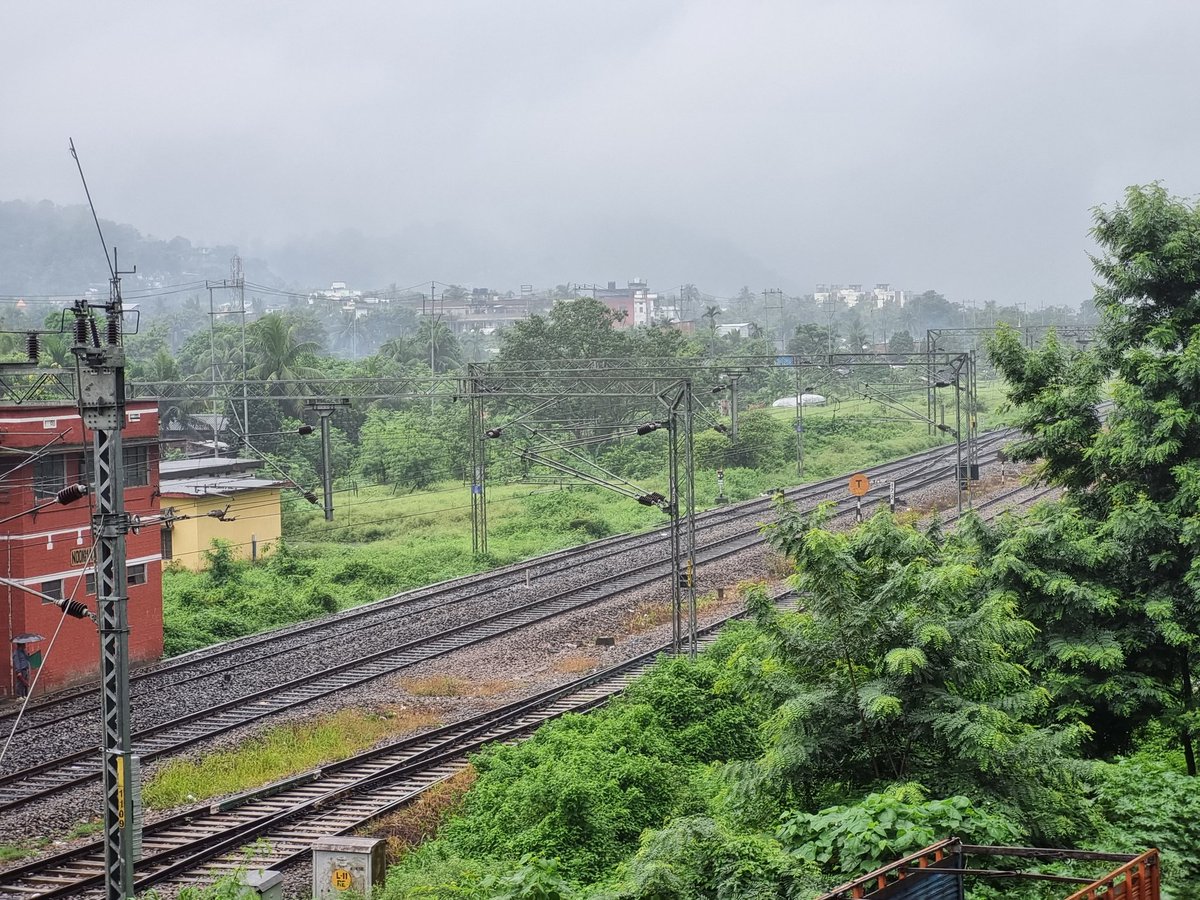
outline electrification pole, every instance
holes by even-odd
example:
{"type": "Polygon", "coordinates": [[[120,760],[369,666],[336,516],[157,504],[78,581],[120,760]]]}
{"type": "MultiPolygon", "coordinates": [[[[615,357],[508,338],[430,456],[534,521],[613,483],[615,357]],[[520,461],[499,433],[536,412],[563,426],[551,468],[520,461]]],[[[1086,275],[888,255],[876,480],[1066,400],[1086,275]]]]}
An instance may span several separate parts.
{"type": "Polygon", "coordinates": [[[683,435],[684,449],[685,497],[686,535],[685,546],[686,550],[689,654],[690,658],[695,659],[698,647],[696,581],[695,501],[693,428],[693,394],[690,381],[684,385],[684,423],[683,435]]]}
{"type": "Polygon", "coordinates": [[[486,482],[487,448],[485,444],[485,412],[483,399],[480,395],[478,379],[473,377],[467,379],[469,402],[470,436],[471,451],[470,462],[472,474],[471,493],[472,523],[472,540],[473,554],[477,556],[487,554],[487,515],[486,482]]]}
{"type": "Polygon", "coordinates": [[[797,477],[803,477],[804,471],[804,429],[805,429],[803,412],[804,388],[802,373],[802,367],[796,367],[796,416],[795,425],[797,445],[797,477]]]}
{"type": "Polygon", "coordinates": [[[326,521],[332,521],[334,516],[331,456],[330,418],[336,409],[349,406],[350,402],[347,397],[334,400],[305,400],[305,406],[317,413],[320,419],[321,441],[321,463],[324,506],[324,517],[326,521]]]}
{"type": "Polygon", "coordinates": [[[133,868],[139,844],[134,812],[138,804],[131,741],[128,640],[126,538],[130,523],[124,507],[122,435],[125,417],[124,357],[120,339],[122,307],[119,269],[114,267],[109,300],[104,309],[106,318],[105,341],[101,341],[85,300],[75,303],[75,338],[72,349],[77,361],[78,404],[84,425],[93,430],[94,485],[95,509],[93,524],[95,545],[98,618],[101,643],[101,696],[103,720],[103,770],[106,897],[110,900],[134,897],[133,868]]]}
{"type": "Polygon", "coordinates": [[[133,865],[140,852],[140,792],[135,758],[131,752],[131,713],[129,675],[126,551],[126,537],[130,523],[124,507],[123,457],[121,432],[125,423],[124,353],[121,340],[123,311],[120,276],[127,273],[120,271],[115,247],[111,260],[73,141],[69,141],[70,152],[77,166],[110,271],[110,297],[104,306],[105,330],[103,342],[89,304],[82,299],[74,304],[74,338],[71,349],[76,358],[77,403],[84,426],[93,430],[94,510],[92,524],[95,559],[97,608],[101,649],[102,765],[105,893],[107,900],[132,900],[134,894],[133,865]]]}
{"type": "Polygon", "coordinates": [[[738,379],[743,377],[741,372],[730,372],[730,439],[734,444],[738,443],[738,379]]]}
{"type": "Polygon", "coordinates": [[[668,484],[667,512],[670,518],[671,596],[672,620],[672,653],[676,655],[680,652],[682,635],[682,582],[687,577],[682,568],[680,529],[678,428],[677,399],[669,403],[667,420],[668,436],[668,484]]]}

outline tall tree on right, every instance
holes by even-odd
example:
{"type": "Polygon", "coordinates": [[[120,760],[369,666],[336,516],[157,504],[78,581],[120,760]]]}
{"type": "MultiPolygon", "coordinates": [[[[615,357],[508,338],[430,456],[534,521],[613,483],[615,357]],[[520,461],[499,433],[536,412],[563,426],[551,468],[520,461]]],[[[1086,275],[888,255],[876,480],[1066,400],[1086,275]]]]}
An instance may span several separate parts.
{"type": "Polygon", "coordinates": [[[1043,517],[1039,540],[1019,531],[1002,544],[998,559],[1003,583],[1022,597],[1025,615],[1041,627],[1039,661],[1061,701],[1089,706],[1100,739],[1118,748],[1133,726],[1152,716],[1165,716],[1179,735],[1189,773],[1197,774],[1193,738],[1198,726],[1194,686],[1200,627],[1200,207],[1152,185],[1129,188],[1123,204],[1095,210],[1092,233],[1100,248],[1093,261],[1098,280],[1094,303],[1102,321],[1096,348],[1085,352],[1070,350],[1051,339],[1039,350],[1026,350],[1014,330],[1002,331],[989,347],[993,359],[1010,385],[1009,398],[1028,437],[1012,449],[1012,458],[1036,461],[1041,479],[1070,490],[1060,505],[1043,517]],[[1109,379],[1113,405],[1103,423],[1095,408],[1109,379]]]}

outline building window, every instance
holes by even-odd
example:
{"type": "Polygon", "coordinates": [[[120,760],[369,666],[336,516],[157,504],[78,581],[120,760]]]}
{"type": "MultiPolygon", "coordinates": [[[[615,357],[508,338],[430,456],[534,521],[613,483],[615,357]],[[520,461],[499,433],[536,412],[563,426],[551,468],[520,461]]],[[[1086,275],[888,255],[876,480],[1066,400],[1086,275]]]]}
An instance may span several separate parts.
{"type": "MultiPolygon", "coordinates": [[[[147,583],[147,572],[145,564],[132,565],[127,567],[127,586],[133,586],[147,583]]],[[[96,575],[94,571],[87,571],[85,575],[85,588],[88,594],[96,595],[97,586],[96,575]]]]}
{"type": "Polygon", "coordinates": [[[61,579],[41,583],[40,590],[45,597],[42,601],[46,602],[46,598],[57,600],[63,599],[63,583],[61,579]]]}
{"type": "Polygon", "coordinates": [[[126,447],[123,464],[126,487],[134,487],[149,485],[149,448],[145,445],[126,447]]]}
{"type": "Polygon", "coordinates": [[[59,491],[66,486],[66,456],[61,454],[41,457],[35,463],[33,484],[35,499],[45,499],[55,497],[59,491]]]}
{"type": "Polygon", "coordinates": [[[161,555],[163,560],[169,560],[173,559],[173,531],[169,528],[163,528],[161,531],[161,555]]]}
{"type": "Polygon", "coordinates": [[[85,574],[85,592],[92,595],[96,595],[96,575],[94,570],[88,570],[85,574]]]}
{"type": "MultiPolygon", "coordinates": [[[[145,445],[139,446],[125,446],[123,454],[123,464],[124,484],[125,488],[149,485],[149,448],[145,445]]],[[[91,490],[95,491],[94,454],[89,448],[84,457],[84,462],[81,471],[85,473],[86,481],[91,490]]]]}

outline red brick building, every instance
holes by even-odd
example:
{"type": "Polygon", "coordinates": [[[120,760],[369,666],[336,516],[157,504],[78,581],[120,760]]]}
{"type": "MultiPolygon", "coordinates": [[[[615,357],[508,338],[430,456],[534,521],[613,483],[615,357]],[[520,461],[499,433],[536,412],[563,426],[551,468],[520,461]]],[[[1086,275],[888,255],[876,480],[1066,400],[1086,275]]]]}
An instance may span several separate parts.
{"type": "MultiPolygon", "coordinates": [[[[96,603],[91,527],[92,494],[67,505],[54,503],[34,513],[21,514],[49,501],[66,485],[91,482],[91,430],[85,428],[74,406],[25,405],[0,407],[0,575],[53,597],[73,597],[95,611],[96,603]]],[[[127,560],[131,662],[153,661],[162,654],[161,528],[155,523],[128,535],[127,560]]],[[[151,520],[159,514],[158,435],[157,404],[132,402],[126,410],[123,465],[127,513],[151,520]]],[[[46,640],[30,646],[31,655],[45,652],[63,614],[58,607],[7,583],[0,583],[0,637],[3,641],[3,657],[0,661],[0,697],[16,692],[12,665],[13,637],[30,633],[43,635],[46,640]]],[[[99,640],[96,626],[91,620],[68,617],[42,667],[36,693],[99,676],[99,640]]]]}

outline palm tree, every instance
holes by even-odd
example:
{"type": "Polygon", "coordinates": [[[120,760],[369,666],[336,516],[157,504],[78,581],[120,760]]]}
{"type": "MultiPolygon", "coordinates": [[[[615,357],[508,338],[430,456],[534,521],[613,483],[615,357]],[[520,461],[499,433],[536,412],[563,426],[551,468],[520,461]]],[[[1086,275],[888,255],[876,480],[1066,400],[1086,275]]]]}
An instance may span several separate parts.
{"type": "Polygon", "coordinates": [[[465,334],[459,342],[465,352],[469,362],[482,362],[484,355],[485,343],[485,337],[481,332],[473,330],[465,334]]]}
{"type": "Polygon", "coordinates": [[[444,370],[446,361],[457,361],[460,355],[458,341],[445,323],[437,319],[427,318],[421,321],[418,330],[418,340],[428,357],[431,371],[444,370]]]}
{"type": "Polygon", "coordinates": [[[415,345],[413,341],[402,336],[396,336],[384,342],[380,347],[377,355],[396,363],[402,365],[421,359],[420,348],[415,345]]]}
{"type": "Polygon", "coordinates": [[[257,363],[251,370],[258,379],[273,381],[286,381],[320,377],[321,371],[307,364],[306,359],[319,350],[316,341],[299,341],[296,336],[297,325],[278,314],[269,314],[253,324],[252,344],[257,363]]]}

